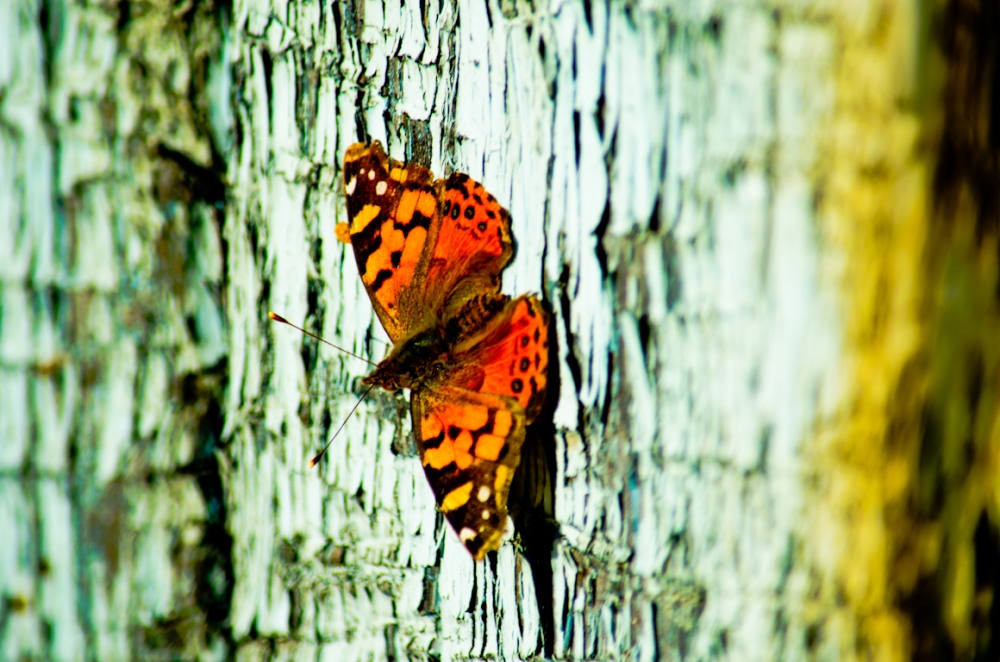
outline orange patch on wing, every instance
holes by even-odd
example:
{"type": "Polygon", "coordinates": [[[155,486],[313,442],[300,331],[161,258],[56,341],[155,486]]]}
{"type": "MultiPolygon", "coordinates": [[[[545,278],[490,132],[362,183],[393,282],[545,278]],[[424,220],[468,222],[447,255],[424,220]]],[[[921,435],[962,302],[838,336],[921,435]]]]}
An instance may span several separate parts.
{"type": "Polygon", "coordinates": [[[527,297],[517,301],[508,320],[493,331],[492,336],[484,341],[490,345],[496,335],[502,338],[484,359],[489,361],[484,370],[485,375],[479,391],[515,398],[528,413],[528,423],[532,421],[541,407],[547,385],[548,351],[547,344],[548,337],[547,316],[539,302],[532,297],[527,297]]]}
{"type": "Polygon", "coordinates": [[[423,456],[423,465],[436,469],[441,469],[447,466],[455,460],[454,448],[452,444],[445,442],[439,447],[425,450],[423,456]]]}
{"type": "Polygon", "coordinates": [[[468,469],[474,462],[474,457],[470,453],[466,452],[464,453],[455,453],[455,462],[459,469],[462,470],[468,469]]]}
{"type": "Polygon", "coordinates": [[[506,437],[510,432],[513,425],[513,416],[509,411],[503,410],[499,410],[495,412],[493,433],[501,437],[506,437]]]}
{"type": "Polygon", "coordinates": [[[429,195],[423,192],[406,190],[400,196],[398,205],[395,211],[395,218],[402,224],[407,224],[411,221],[416,210],[421,197],[429,195]]]}
{"type": "Polygon", "coordinates": [[[546,387],[548,318],[537,299],[528,295],[512,301],[500,292],[501,274],[514,255],[509,213],[477,182],[459,172],[436,182],[427,167],[390,161],[379,142],[351,145],[345,153],[343,178],[350,223],[337,225],[337,239],[352,244],[363,281],[379,318],[396,347],[368,383],[411,388],[415,430],[421,458],[438,504],[473,557],[478,560],[499,547],[504,533],[508,493],[524,439],[525,426],[539,414],[546,387]]]}
{"type": "Polygon", "coordinates": [[[505,443],[505,437],[488,434],[483,434],[476,443],[476,456],[481,459],[492,461],[496,461],[499,457],[501,451],[505,443]]]}
{"type": "Polygon", "coordinates": [[[428,218],[432,217],[437,213],[438,203],[434,197],[425,193],[426,194],[421,195],[416,204],[416,210],[428,218]]]}
{"type": "Polygon", "coordinates": [[[489,416],[489,411],[486,407],[480,406],[465,406],[453,408],[453,418],[450,420],[455,424],[467,430],[477,430],[483,427],[487,423],[489,416]]]}
{"type": "Polygon", "coordinates": [[[341,222],[336,225],[335,230],[336,238],[341,242],[347,244],[351,244],[349,224],[341,222]]]}

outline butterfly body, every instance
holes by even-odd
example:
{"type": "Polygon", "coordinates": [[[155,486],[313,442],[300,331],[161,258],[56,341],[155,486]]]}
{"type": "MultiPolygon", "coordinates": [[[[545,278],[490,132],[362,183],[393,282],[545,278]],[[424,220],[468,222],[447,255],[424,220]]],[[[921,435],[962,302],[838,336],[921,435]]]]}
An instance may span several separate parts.
{"type": "Polygon", "coordinates": [[[411,390],[432,387],[444,381],[450,366],[454,364],[454,360],[442,335],[437,327],[431,327],[395,344],[389,356],[380,363],[373,372],[362,380],[362,384],[378,386],[391,393],[404,388],[411,390]]]}
{"type": "Polygon", "coordinates": [[[512,299],[499,291],[500,275],[515,254],[508,213],[476,182],[460,172],[436,182],[428,169],[388,160],[379,142],[349,146],[345,155],[344,176],[349,222],[338,226],[337,237],[353,246],[361,277],[379,319],[393,343],[393,350],[362,383],[390,390],[410,389],[414,434],[426,474],[438,505],[476,560],[499,546],[505,529],[507,496],[527,425],[537,417],[546,396],[548,356],[548,317],[537,298],[529,294],[512,299]]]}

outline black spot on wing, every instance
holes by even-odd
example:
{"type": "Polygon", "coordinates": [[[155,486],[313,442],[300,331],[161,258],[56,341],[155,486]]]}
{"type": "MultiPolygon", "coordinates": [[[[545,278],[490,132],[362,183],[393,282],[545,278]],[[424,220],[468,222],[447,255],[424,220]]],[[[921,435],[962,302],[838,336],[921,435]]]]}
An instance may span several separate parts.
{"type": "Polygon", "coordinates": [[[402,223],[398,220],[394,221],[394,225],[395,229],[402,231],[405,238],[414,228],[421,227],[428,230],[430,223],[430,218],[424,215],[418,211],[414,211],[410,220],[408,223],[402,223]]]}
{"type": "Polygon", "coordinates": [[[492,434],[495,428],[495,417],[496,411],[491,408],[488,412],[488,419],[482,427],[476,430],[469,430],[473,439],[473,444],[471,450],[474,454],[475,448],[478,441],[483,434],[492,434]]]}
{"type": "Polygon", "coordinates": [[[393,276],[394,272],[387,269],[381,269],[376,275],[369,287],[374,292],[380,291],[381,286],[393,276]]]}
{"type": "Polygon", "coordinates": [[[461,192],[463,196],[463,198],[468,199],[469,195],[467,189],[467,183],[470,179],[468,175],[463,173],[453,173],[446,182],[445,187],[446,190],[455,190],[461,192]]]}
{"type": "Polygon", "coordinates": [[[457,533],[464,527],[471,523],[472,514],[469,510],[469,502],[444,514],[457,533]]]}
{"type": "Polygon", "coordinates": [[[390,259],[392,264],[394,268],[398,268],[401,261],[402,251],[394,251],[390,253],[390,259]]]}
{"type": "MultiPolygon", "coordinates": [[[[443,430],[436,435],[436,436],[425,439],[420,442],[425,449],[435,449],[440,446],[444,439],[444,434],[443,430]]],[[[424,418],[428,417],[426,414],[424,418]]]]}
{"type": "Polygon", "coordinates": [[[473,205],[468,205],[465,209],[464,215],[466,219],[471,220],[475,218],[475,209],[473,205]]]}
{"type": "Polygon", "coordinates": [[[437,500],[439,503],[449,492],[469,481],[469,476],[458,468],[456,462],[452,462],[439,469],[428,466],[424,466],[425,475],[428,481],[431,486],[437,500]]]}
{"type": "Polygon", "coordinates": [[[369,255],[374,252],[380,247],[382,240],[381,235],[381,231],[383,220],[380,214],[374,218],[362,229],[359,232],[351,234],[351,244],[363,255],[369,255]]]}
{"type": "Polygon", "coordinates": [[[484,540],[481,536],[477,535],[476,537],[466,541],[464,544],[473,556],[477,556],[480,550],[484,544],[484,540]]]}

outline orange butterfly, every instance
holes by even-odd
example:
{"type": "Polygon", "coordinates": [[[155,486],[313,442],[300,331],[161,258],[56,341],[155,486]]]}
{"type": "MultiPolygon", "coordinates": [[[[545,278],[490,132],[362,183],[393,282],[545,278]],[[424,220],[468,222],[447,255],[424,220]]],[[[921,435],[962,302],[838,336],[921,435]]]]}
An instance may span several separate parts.
{"type": "Polygon", "coordinates": [[[500,292],[500,276],[515,252],[509,214],[481,185],[460,172],[435,181],[431,172],[422,166],[390,161],[377,141],[368,146],[358,143],[346,149],[344,176],[349,223],[338,224],[337,237],[353,246],[361,277],[379,319],[394,344],[391,352],[362,383],[391,391],[410,388],[413,427],[422,463],[438,504],[464,544],[477,561],[500,546],[507,518],[507,501],[512,475],[518,464],[526,426],[536,418],[545,399],[548,358],[548,317],[536,296],[526,295],[513,299],[500,292]]]}

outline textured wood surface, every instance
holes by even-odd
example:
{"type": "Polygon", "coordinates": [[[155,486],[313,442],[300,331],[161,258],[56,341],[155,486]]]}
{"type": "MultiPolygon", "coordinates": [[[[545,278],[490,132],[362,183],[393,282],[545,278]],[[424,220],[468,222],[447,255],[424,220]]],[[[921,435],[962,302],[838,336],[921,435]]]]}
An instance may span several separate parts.
{"type": "Polygon", "coordinates": [[[226,227],[233,265],[229,314],[234,348],[227,419],[237,442],[230,488],[237,584],[233,636],[307,637],[361,659],[431,649],[445,659],[548,655],[555,658],[680,656],[761,659],[802,652],[812,617],[801,608],[810,570],[799,554],[804,502],[802,448],[816,419],[833,416],[841,393],[835,283],[823,276],[812,178],[824,147],[815,128],[833,114],[834,31],[806,20],[784,24],[770,7],[741,6],[717,14],[707,5],[668,13],[664,7],[565,3],[537,9],[463,1],[454,6],[367,3],[314,6],[236,5],[235,58],[245,94],[238,114],[243,139],[232,159],[237,206],[226,227]],[[547,568],[524,563],[517,546],[505,546],[494,563],[474,565],[435,514],[413,451],[393,452],[410,427],[402,400],[380,396],[363,404],[316,477],[304,465],[358,398],[350,387],[367,368],[280,328],[260,328],[268,307],[374,359],[385,351],[350,255],[333,240],[333,225],[344,216],[338,163],[360,126],[399,159],[424,158],[436,172],[467,171],[510,207],[520,253],[504,284],[508,292],[543,291],[555,311],[561,386],[554,414],[554,517],[560,529],[547,568]],[[345,569],[316,561],[333,544],[345,569]],[[295,609],[317,622],[292,629],[295,609]],[[344,617],[323,618],[332,600],[344,617]],[[297,550],[292,559],[281,555],[282,544],[297,550]]]}
{"type": "Polygon", "coordinates": [[[0,659],[601,660],[996,659],[1000,549],[995,450],[1000,442],[997,179],[991,84],[996,11],[975,2],[565,2],[369,0],[344,2],[94,3],[0,1],[0,602],[0,659]],[[405,398],[374,392],[349,419],[367,365],[266,320],[270,309],[373,361],[389,350],[349,253],[334,235],[345,215],[340,166],[347,145],[380,138],[392,157],[474,176],[510,210],[519,253],[504,279],[505,292],[540,292],[553,311],[558,378],[548,421],[535,425],[514,505],[518,531],[495,557],[476,565],[437,512],[413,446],[405,398]],[[347,424],[318,470],[306,465],[346,418],[347,424]]]}

